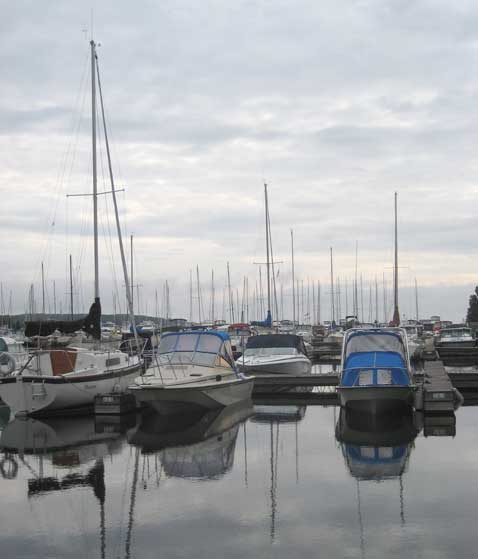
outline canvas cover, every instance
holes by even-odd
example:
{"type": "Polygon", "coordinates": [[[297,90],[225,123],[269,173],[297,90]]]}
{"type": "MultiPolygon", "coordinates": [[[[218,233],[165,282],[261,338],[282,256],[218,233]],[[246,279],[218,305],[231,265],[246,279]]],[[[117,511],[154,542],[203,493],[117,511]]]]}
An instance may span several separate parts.
{"type": "Polygon", "coordinates": [[[266,335],[262,335],[250,337],[247,341],[246,349],[265,348],[294,348],[306,355],[306,350],[302,338],[298,336],[290,334],[270,334],[266,335]]]}
{"type": "Polygon", "coordinates": [[[346,352],[346,358],[355,353],[388,352],[398,353],[404,360],[406,356],[404,344],[401,335],[395,332],[388,332],[384,331],[380,332],[362,332],[358,331],[350,336],[347,341],[346,352]]]}
{"type": "Polygon", "coordinates": [[[82,319],[67,321],[50,320],[36,321],[25,321],[25,337],[43,336],[47,336],[51,335],[56,331],[66,334],[71,334],[77,331],[82,330],[95,339],[101,340],[101,307],[100,300],[97,298],[90,308],[88,315],[82,319]]]}

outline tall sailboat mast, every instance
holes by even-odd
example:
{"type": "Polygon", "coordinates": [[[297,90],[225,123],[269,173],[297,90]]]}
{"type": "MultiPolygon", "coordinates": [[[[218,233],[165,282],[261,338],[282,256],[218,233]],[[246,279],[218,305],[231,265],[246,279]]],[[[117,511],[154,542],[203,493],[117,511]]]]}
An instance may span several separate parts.
{"type": "MultiPolygon", "coordinates": [[[[92,81],[94,84],[95,68],[98,79],[101,111],[108,164],[108,168],[111,187],[111,192],[113,201],[118,239],[127,299],[136,348],[139,350],[140,346],[137,331],[133,305],[132,290],[133,279],[131,277],[131,289],[129,282],[127,266],[120,221],[114,180],[111,159],[104,108],[99,71],[96,58],[95,45],[92,39],[91,44],[92,51],[92,81]]],[[[95,301],[99,303],[98,267],[97,263],[98,255],[97,214],[96,170],[96,130],[93,134],[94,138],[94,186],[95,232],[95,301]]],[[[93,115],[95,115],[96,100],[93,95],[93,115]]],[[[131,258],[133,258],[133,251],[131,245],[131,258]]],[[[93,129],[96,129],[96,118],[93,129]]]]}
{"type": "Polygon", "coordinates": [[[394,215],[395,219],[394,238],[395,236],[394,245],[394,312],[392,322],[394,326],[400,326],[400,316],[398,304],[398,239],[397,202],[397,198],[398,194],[395,191],[394,200],[394,215]]]}
{"type": "Polygon", "coordinates": [[[267,300],[268,304],[267,311],[267,319],[268,321],[271,311],[271,291],[270,268],[270,248],[269,243],[270,239],[269,234],[269,221],[268,202],[268,198],[267,185],[268,184],[264,183],[265,209],[266,238],[266,255],[267,277],[267,300]]]}
{"type": "Polygon", "coordinates": [[[331,317],[332,325],[334,325],[335,321],[335,311],[334,290],[334,284],[333,263],[333,249],[334,248],[330,247],[330,263],[331,285],[331,317]]]}
{"type": "Polygon", "coordinates": [[[45,313],[45,288],[44,269],[44,265],[42,261],[41,263],[41,268],[42,288],[42,314],[44,317],[45,313]]]}
{"type": "Polygon", "coordinates": [[[97,160],[96,137],[96,56],[95,43],[92,39],[90,42],[91,52],[91,77],[92,99],[91,110],[92,108],[92,161],[93,183],[93,210],[94,232],[94,271],[95,275],[94,286],[94,292],[95,302],[99,302],[99,263],[98,240],[98,225],[97,184],[97,160]]]}
{"type": "Polygon", "coordinates": [[[293,323],[294,329],[295,331],[296,317],[296,312],[295,289],[295,275],[294,252],[294,239],[293,230],[292,228],[290,232],[291,234],[291,247],[292,269],[292,295],[293,317],[293,323]]]}
{"type": "Polygon", "coordinates": [[[72,256],[70,253],[69,258],[69,268],[70,288],[70,310],[71,320],[75,319],[74,318],[73,294],[73,283],[72,262],[72,256]]]}
{"type": "Polygon", "coordinates": [[[355,241],[355,260],[354,293],[354,297],[353,295],[354,303],[354,310],[353,314],[354,314],[356,319],[358,320],[358,241],[355,241]]]}
{"type": "Polygon", "coordinates": [[[415,298],[416,316],[416,320],[418,323],[419,319],[419,312],[418,297],[418,293],[417,280],[415,277],[415,298]]]}

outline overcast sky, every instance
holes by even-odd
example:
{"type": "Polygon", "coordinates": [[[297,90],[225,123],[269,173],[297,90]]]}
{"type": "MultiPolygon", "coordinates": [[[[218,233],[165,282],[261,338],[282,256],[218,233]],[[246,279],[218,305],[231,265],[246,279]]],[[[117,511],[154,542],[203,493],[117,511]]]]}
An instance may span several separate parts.
{"type": "MultiPolygon", "coordinates": [[[[183,1],[103,2],[94,7],[93,24],[112,145],[114,169],[118,186],[127,190],[119,196],[125,235],[135,234],[135,279],[140,286],[141,311],[154,312],[154,292],[169,280],[173,316],[189,315],[189,269],[200,266],[204,313],[208,315],[211,268],[216,272],[217,314],[221,314],[227,260],[231,264],[232,284],[239,289],[247,274],[251,293],[259,274],[256,262],[264,260],[263,180],[268,181],[274,257],[281,262],[278,283],[283,285],[285,315],[290,307],[290,228],[294,228],[297,278],[322,283],[322,318],[329,318],[329,247],[334,247],[336,276],[342,278],[342,315],[345,310],[345,281],[352,282],[357,240],[359,272],[363,278],[366,316],[370,282],[391,282],[393,254],[393,192],[399,192],[399,223],[401,310],[407,317],[415,315],[414,280],[418,281],[420,315],[438,314],[458,321],[465,315],[468,296],[478,280],[476,231],[478,160],[478,6],[475,2],[397,1],[183,1]]],[[[14,310],[23,313],[30,283],[35,283],[37,308],[41,307],[40,268],[43,259],[51,309],[55,279],[58,305],[66,306],[67,254],[72,253],[78,303],[87,307],[92,297],[91,198],[66,198],[66,194],[91,191],[89,69],[90,7],[83,2],[3,2],[1,19],[0,172],[1,277],[6,305],[11,290],[14,310]]],[[[102,197],[101,286],[104,311],[110,311],[114,282],[123,290],[110,200],[102,197]]],[[[100,190],[108,189],[103,147],[100,156],[100,190]]]]}

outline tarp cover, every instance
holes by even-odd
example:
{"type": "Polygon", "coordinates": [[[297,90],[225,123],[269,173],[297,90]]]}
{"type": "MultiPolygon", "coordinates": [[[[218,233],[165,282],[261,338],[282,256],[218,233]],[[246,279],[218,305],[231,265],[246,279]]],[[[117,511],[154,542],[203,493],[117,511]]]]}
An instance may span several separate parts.
{"type": "Polygon", "coordinates": [[[52,335],[56,330],[66,335],[77,331],[82,330],[97,340],[101,339],[101,307],[100,300],[97,298],[91,306],[88,314],[85,318],[69,321],[58,321],[54,320],[40,321],[29,321],[25,322],[25,337],[42,336],[47,336],[52,335]]]}
{"type": "Polygon", "coordinates": [[[304,343],[301,337],[290,334],[271,334],[267,335],[260,335],[251,337],[248,339],[246,349],[259,348],[295,348],[300,352],[306,354],[304,343]]]}
{"type": "Polygon", "coordinates": [[[354,353],[373,352],[394,352],[400,354],[405,360],[405,350],[402,338],[398,332],[374,331],[369,332],[365,331],[358,331],[350,335],[347,340],[346,353],[346,357],[347,357],[354,353]]]}

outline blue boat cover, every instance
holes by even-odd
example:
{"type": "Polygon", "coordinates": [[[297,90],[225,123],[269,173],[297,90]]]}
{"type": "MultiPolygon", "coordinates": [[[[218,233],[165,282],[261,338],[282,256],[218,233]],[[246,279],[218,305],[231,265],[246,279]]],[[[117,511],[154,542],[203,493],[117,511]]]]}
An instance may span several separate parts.
{"type": "Polygon", "coordinates": [[[161,337],[163,339],[170,336],[199,335],[204,334],[217,336],[224,341],[230,340],[229,334],[225,331],[213,330],[192,330],[194,331],[174,332],[170,332],[162,334],[161,337]]]}
{"type": "Polygon", "coordinates": [[[358,330],[350,333],[346,338],[343,367],[340,385],[346,387],[381,386],[409,386],[411,381],[406,356],[406,351],[403,338],[398,331],[374,330],[358,330]]]}
{"type": "Polygon", "coordinates": [[[378,351],[374,352],[367,352],[353,353],[346,359],[344,369],[357,368],[370,368],[379,367],[394,368],[392,367],[402,368],[406,366],[404,360],[400,354],[393,352],[381,352],[378,351]]]}

